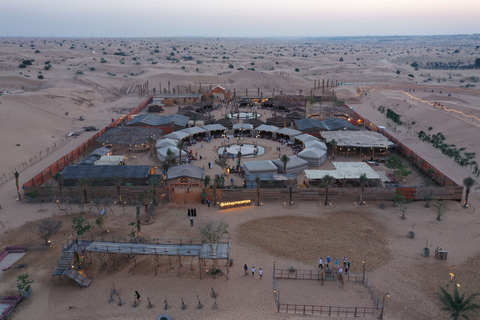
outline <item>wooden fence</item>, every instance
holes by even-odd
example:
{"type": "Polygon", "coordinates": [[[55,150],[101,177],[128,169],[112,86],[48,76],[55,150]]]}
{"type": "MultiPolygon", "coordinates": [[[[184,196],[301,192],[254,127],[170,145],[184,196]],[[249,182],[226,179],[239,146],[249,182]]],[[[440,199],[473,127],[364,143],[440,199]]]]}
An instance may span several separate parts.
{"type": "MultiPolygon", "coordinates": [[[[95,144],[96,140],[99,136],[107,131],[107,128],[118,127],[122,122],[124,117],[121,117],[108,125],[108,126],[102,129],[98,132],[92,137],[71,152],[61,158],[38,174],[30,180],[26,182],[23,186],[25,188],[36,186],[40,186],[53,177],[57,172],[61,172],[64,168],[71,164],[83,154],[89,150],[95,144]]],[[[137,114],[153,101],[153,95],[146,100],[129,113],[126,115],[127,119],[133,115],[137,114]]]]}
{"type": "MultiPolygon", "coordinates": [[[[330,306],[289,304],[280,302],[279,293],[276,279],[312,280],[320,281],[322,276],[322,270],[308,270],[286,269],[276,269],[274,266],[273,273],[273,281],[274,297],[277,309],[277,312],[294,313],[298,313],[312,315],[329,316],[378,317],[381,315],[383,307],[374,288],[370,283],[366,274],[359,272],[349,272],[343,274],[344,281],[351,282],[363,283],[370,295],[374,303],[374,307],[348,307],[330,306]]],[[[337,272],[331,271],[330,276],[324,275],[323,280],[328,281],[337,281],[336,277],[337,272]]]]}

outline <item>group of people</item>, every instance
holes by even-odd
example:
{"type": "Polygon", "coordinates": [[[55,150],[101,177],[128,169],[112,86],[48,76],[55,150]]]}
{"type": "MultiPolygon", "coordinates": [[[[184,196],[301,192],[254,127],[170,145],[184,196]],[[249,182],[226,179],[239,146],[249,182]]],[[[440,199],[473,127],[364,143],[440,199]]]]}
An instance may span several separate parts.
{"type": "MultiPolygon", "coordinates": [[[[246,263],[244,266],[244,276],[247,276],[249,274],[248,271],[248,267],[246,263]]],[[[263,271],[261,267],[258,272],[260,279],[261,280],[263,276],[263,271]]],[[[251,271],[252,277],[254,277],[256,270],[254,266],[252,266],[251,271]]]]}
{"type": "Polygon", "coordinates": [[[188,216],[190,217],[191,227],[193,227],[193,217],[196,217],[197,213],[196,215],[196,208],[188,208],[188,216]]]}
{"type": "MultiPolygon", "coordinates": [[[[335,259],[334,264],[338,274],[342,274],[343,272],[348,273],[350,269],[351,263],[348,259],[347,259],[345,255],[342,260],[343,264],[340,267],[339,264],[340,262],[338,258],[335,259]]],[[[331,258],[327,256],[324,262],[322,257],[320,257],[319,262],[319,268],[323,269],[324,263],[326,268],[330,267],[331,258]]]]}

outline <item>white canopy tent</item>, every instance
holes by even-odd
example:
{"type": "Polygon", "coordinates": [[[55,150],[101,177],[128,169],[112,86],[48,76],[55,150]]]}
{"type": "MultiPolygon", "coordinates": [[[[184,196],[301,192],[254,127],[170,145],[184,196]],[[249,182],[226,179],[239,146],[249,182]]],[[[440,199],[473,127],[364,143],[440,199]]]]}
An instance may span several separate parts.
{"type": "Polygon", "coordinates": [[[307,169],[308,165],[308,161],[307,161],[296,156],[290,156],[286,166],[286,172],[283,172],[284,166],[284,162],[280,159],[276,159],[271,161],[277,166],[279,174],[280,173],[297,174],[302,172],[307,169]]]}
{"type": "Polygon", "coordinates": [[[269,125],[263,124],[254,129],[258,132],[259,131],[273,132],[272,133],[277,131],[278,129],[279,131],[279,127],[278,127],[271,125],[269,125]]]}
{"type": "Polygon", "coordinates": [[[120,155],[122,156],[101,156],[100,159],[94,162],[94,165],[119,165],[124,164],[124,160],[126,159],[126,156],[120,155]]]}
{"type": "Polygon", "coordinates": [[[239,124],[234,124],[233,126],[233,130],[253,130],[253,125],[251,124],[241,123],[237,123],[239,124]]]}
{"type": "Polygon", "coordinates": [[[380,175],[371,168],[367,163],[363,162],[333,162],[334,167],[335,165],[335,170],[305,170],[305,175],[307,179],[311,180],[322,179],[326,174],[338,180],[345,179],[358,179],[362,174],[366,174],[368,179],[380,179],[380,175]]]}
{"type": "Polygon", "coordinates": [[[301,134],[296,136],[295,135],[295,140],[296,139],[304,143],[308,141],[319,141],[319,139],[309,134],[301,134]]]}
{"type": "Polygon", "coordinates": [[[185,138],[190,136],[190,134],[185,132],[180,131],[177,131],[173,132],[164,136],[164,138],[167,138],[175,140],[183,140],[185,138]]]}
{"type": "Polygon", "coordinates": [[[321,149],[326,151],[328,150],[326,145],[324,142],[317,140],[312,140],[310,141],[306,141],[304,144],[305,149],[314,148],[316,148],[321,149]]]}
{"type": "Polygon", "coordinates": [[[316,148],[309,148],[299,152],[297,156],[302,159],[307,161],[309,166],[317,166],[317,167],[324,163],[326,159],[327,152],[324,150],[316,148]]]}
{"type": "MultiPolygon", "coordinates": [[[[175,147],[166,147],[158,149],[157,150],[157,157],[160,161],[164,162],[174,160],[179,161],[180,157],[179,149],[175,147]],[[168,150],[172,150],[172,157],[173,158],[169,159],[167,154],[168,150]]],[[[184,151],[182,149],[182,159],[187,159],[187,155],[189,155],[184,151]]]]}
{"type": "Polygon", "coordinates": [[[272,161],[268,160],[263,160],[265,161],[256,161],[246,162],[243,164],[245,173],[248,174],[276,174],[278,173],[278,169],[277,167],[272,161]]]}
{"type": "Polygon", "coordinates": [[[176,147],[177,143],[177,140],[166,138],[164,139],[158,140],[156,144],[156,149],[159,149],[165,147],[176,147]]]}

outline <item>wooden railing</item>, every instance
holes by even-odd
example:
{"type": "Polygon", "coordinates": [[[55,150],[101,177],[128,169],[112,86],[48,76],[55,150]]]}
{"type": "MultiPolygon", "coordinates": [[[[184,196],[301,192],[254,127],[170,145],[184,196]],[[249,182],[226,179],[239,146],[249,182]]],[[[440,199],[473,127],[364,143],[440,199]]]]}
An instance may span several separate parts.
{"type": "Polygon", "coordinates": [[[368,307],[346,307],[328,306],[306,305],[285,304],[281,303],[279,306],[279,312],[292,313],[300,313],[306,315],[334,316],[342,316],[349,317],[347,316],[360,317],[379,317],[381,313],[382,308],[368,307]]]}
{"type": "MultiPolygon", "coordinates": [[[[139,241],[143,244],[161,244],[184,245],[201,245],[202,243],[201,239],[175,239],[153,238],[140,238],[139,241]]],[[[132,243],[132,241],[135,241],[135,238],[127,237],[102,236],[100,236],[90,234],[78,236],[78,240],[92,242],[96,241],[99,242],[125,243],[132,243]]],[[[222,243],[230,243],[228,242],[219,242],[222,243]]]]}

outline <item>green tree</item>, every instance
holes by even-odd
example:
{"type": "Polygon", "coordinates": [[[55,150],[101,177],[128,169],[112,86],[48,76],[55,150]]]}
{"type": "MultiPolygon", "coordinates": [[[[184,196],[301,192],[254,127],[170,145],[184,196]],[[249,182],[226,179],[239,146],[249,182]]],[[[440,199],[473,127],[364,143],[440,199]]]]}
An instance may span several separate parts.
{"type": "Polygon", "coordinates": [[[72,220],[72,227],[77,234],[78,235],[82,235],[89,232],[90,230],[94,228],[94,227],[93,223],[88,221],[84,218],[81,216],[74,216],[72,220]]]}
{"type": "Polygon", "coordinates": [[[364,202],[364,191],[365,187],[369,180],[364,172],[359,178],[359,182],[361,189],[361,194],[360,205],[364,206],[362,205],[366,204],[364,202]]]}
{"type": "Polygon", "coordinates": [[[286,174],[287,172],[287,164],[290,160],[290,159],[287,155],[283,155],[281,158],[281,160],[283,164],[283,173],[286,174]]]}
{"type": "Polygon", "coordinates": [[[171,165],[171,161],[174,156],[174,152],[169,148],[168,150],[167,148],[167,154],[166,152],[167,157],[167,161],[169,165],[170,167],[171,165]]]}
{"type": "Polygon", "coordinates": [[[208,175],[206,175],[204,179],[204,185],[205,187],[209,187],[209,186],[211,182],[211,177],[208,175]]]}
{"type": "Polygon", "coordinates": [[[441,293],[434,293],[439,299],[444,306],[440,310],[446,311],[450,313],[450,318],[455,320],[464,319],[470,319],[467,313],[472,312],[476,314],[476,310],[480,310],[480,305],[474,302],[476,297],[480,296],[480,293],[474,293],[467,297],[465,297],[465,293],[460,294],[456,285],[454,287],[453,295],[447,292],[444,288],[440,287],[441,293]]]}
{"type": "Polygon", "coordinates": [[[324,206],[328,206],[328,191],[329,187],[333,180],[333,177],[329,175],[325,175],[320,181],[320,182],[319,186],[325,188],[325,197],[324,206]]]}
{"type": "Polygon", "coordinates": [[[440,221],[443,214],[447,212],[449,209],[449,202],[446,200],[436,200],[434,204],[432,205],[436,208],[437,212],[437,220],[440,221]]]}
{"type": "Polygon", "coordinates": [[[176,146],[178,148],[179,152],[179,166],[181,163],[182,152],[183,150],[184,144],[183,140],[179,140],[181,141],[177,141],[176,146]]]}
{"type": "Polygon", "coordinates": [[[476,180],[470,177],[464,178],[463,183],[463,184],[465,188],[465,198],[463,206],[464,209],[468,207],[468,198],[472,187],[476,184],[476,180]]]}

